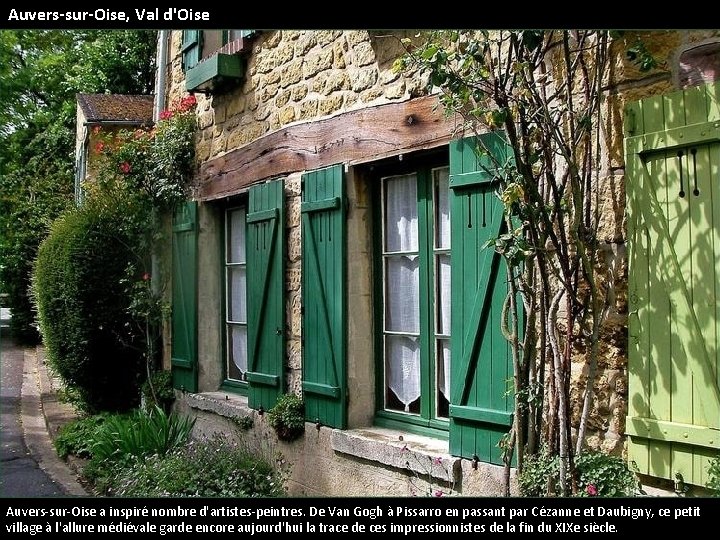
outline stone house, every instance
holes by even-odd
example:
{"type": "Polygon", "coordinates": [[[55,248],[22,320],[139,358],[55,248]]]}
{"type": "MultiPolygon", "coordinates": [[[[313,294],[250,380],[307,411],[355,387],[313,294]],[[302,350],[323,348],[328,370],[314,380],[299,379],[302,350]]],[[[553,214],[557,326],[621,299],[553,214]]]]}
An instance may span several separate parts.
{"type": "MultiPolygon", "coordinates": [[[[420,78],[393,72],[392,63],[403,51],[399,39],[415,32],[300,30],[249,31],[181,30],[160,32],[158,98],[165,107],[191,91],[198,96],[197,176],[194,197],[173,216],[172,291],[173,317],[164,364],[172,369],[180,410],[197,417],[196,436],[223,432],[272,457],[279,451],[290,464],[290,494],[367,496],[404,495],[435,488],[464,495],[492,495],[502,493],[503,473],[497,444],[512,422],[512,400],[504,390],[512,369],[500,329],[479,327],[471,309],[455,307],[478,294],[478,283],[488,284],[478,251],[456,255],[456,225],[453,176],[462,173],[462,140],[455,134],[456,122],[444,116],[435,95],[425,95],[420,78]],[[306,408],[305,435],[291,444],[277,440],[265,414],[283,393],[302,394],[306,408]],[[463,359],[450,354],[468,331],[487,346],[463,359]],[[453,378],[463,378],[475,397],[458,404],[450,392],[453,378]]],[[[702,485],[707,463],[720,450],[720,336],[718,332],[718,210],[682,210],[710,215],[695,228],[649,227],[645,211],[625,208],[649,190],[628,189],[629,184],[651,186],[642,174],[649,155],[663,160],[688,143],[705,159],[702,192],[717,198],[719,86],[694,86],[699,80],[716,81],[720,31],[662,31],[643,34],[649,50],[661,61],[659,68],[642,74],[618,48],[611,70],[604,113],[605,135],[600,192],[604,215],[601,233],[614,303],[604,326],[595,406],[587,439],[593,446],[626,454],[646,479],[671,479],[679,472],[688,484],[702,485]],[[672,237],[703,238],[714,258],[699,260],[688,250],[677,271],[689,277],[687,283],[707,283],[715,305],[675,298],[662,287],[676,277],[650,271],[671,263],[672,237]],[[670,351],[678,349],[678,315],[666,306],[679,303],[696,321],[687,332],[701,347],[683,358],[682,368],[670,361],[670,351]],[[672,396],[686,391],[698,396],[690,413],[672,405],[672,396]],[[647,246],[650,239],[668,249],[657,254],[647,246]],[[684,113],[682,122],[673,116],[674,106],[684,113]],[[665,120],[654,121],[665,102],[665,120]],[[653,348],[664,338],[664,351],[653,348]]],[[[493,232],[477,225],[472,231],[474,245],[481,246],[493,232]]],[[[466,197],[477,213],[485,211],[483,191],[466,197]]],[[[489,283],[490,295],[504,295],[501,283],[489,283]]],[[[498,217],[489,206],[487,222],[498,217]]]]}
{"type": "Polygon", "coordinates": [[[121,129],[153,125],[154,96],[149,95],[89,94],[81,93],[76,96],[77,103],[76,116],[75,163],[75,197],[76,203],[80,203],[83,196],[83,182],[93,177],[93,153],[99,141],[98,133],[101,128],[106,134],[121,129]]]}

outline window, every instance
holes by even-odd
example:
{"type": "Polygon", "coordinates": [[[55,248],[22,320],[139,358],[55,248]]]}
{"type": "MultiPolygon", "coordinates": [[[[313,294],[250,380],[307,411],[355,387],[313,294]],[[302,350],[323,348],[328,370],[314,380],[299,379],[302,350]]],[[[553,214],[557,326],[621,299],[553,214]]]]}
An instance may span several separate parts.
{"type": "Polygon", "coordinates": [[[381,333],[379,347],[383,359],[379,364],[382,399],[377,416],[379,424],[404,422],[437,430],[446,430],[449,411],[450,337],[450,216],[448,200],[449,167],[428,168],[382,177],[380,182],[382,215],[380,221],[380,267],[377,272],[382,278],[381,333]]]}
{"type": "Polygon", "coordinates": [[[247,212],[245,207],[235,207],[225,210],[225,338],[226,342],[225,363],[225,372],[226,384],[245,386],[246,376],[248,369],[248,359],[247,301],[246,234],[246,216],[247,212]]]}
{"type": "Polygon", "coordinates": [[[222,216],[223,252],[218,262],[222,264],[224,293],[222,326],[224,352],[222,358],[223,388],[248,395],[248,405],[252,408],[266,410],[274,406],[277,396],[285,392],[285,299],[284,295],[285,261],[283,178],[252,186],[247,192],[224,208],[222,216]]]}
{"type": "Polygon", "coordinates": [[[248,39],[256,32],[252,30],[183,30],[181,46],[182,56],[182,66],[186,76],[186,89],[193,92],[208,93],[217,93],[243,78],[244,74],[244,61],[239,54],[249,50],[248,39]]]}

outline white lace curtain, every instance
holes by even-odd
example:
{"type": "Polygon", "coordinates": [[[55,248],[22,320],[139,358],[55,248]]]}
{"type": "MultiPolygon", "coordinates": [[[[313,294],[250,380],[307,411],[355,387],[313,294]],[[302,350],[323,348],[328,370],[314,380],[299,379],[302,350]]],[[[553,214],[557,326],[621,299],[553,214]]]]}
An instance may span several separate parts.
{"type": "Polygon", "coordinates": [[[227,319],[233,323],[242,323],[240,324],[228,324],[228,348],[231,355],[231,361],[240,373],[240,380],[247,371],[247,328],[244,324],[247,320],[247,306],[246,295],[247,289],[245,260],[246,262],[246,243],[245,232],[246,210],[242,208],[232,210],[228,213],[226,257],[227,261],[227,276],[226,293],[228,297],[227,304],[227,319]]]}
{"type": "MultiPolygon", "coordinates": [[[[420,330],[419,285],[419,262],[417,253],[419,244],[418,232],[417,189],[416,175],[408,175],[385,179],[385,252],[402,252],[406,254],[390,255],[385,257],[386,331],[399,332],[406,334],[418,334],[420,330]]],[[[386,374],[388,387],[408,411],[410,403],[420,398],[420,351],[418,338],[411,336],[387,335],[386,340],[386,355],[387,361],[386,374]]]]}

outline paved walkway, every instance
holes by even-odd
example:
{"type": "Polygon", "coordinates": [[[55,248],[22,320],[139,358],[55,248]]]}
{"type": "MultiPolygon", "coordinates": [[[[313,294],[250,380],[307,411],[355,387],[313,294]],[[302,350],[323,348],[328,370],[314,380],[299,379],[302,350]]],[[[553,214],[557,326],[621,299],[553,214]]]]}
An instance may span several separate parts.
{"type": "Polygon", "coordinates": [[[52,444],[51,433],[55,434],[63,424],[75,417],[75,412],[71,406],[59,402],[57,398],[57,381],[52,379],[44,362],[44,352],[42,348],[26,348],[15,345],[7,336],[7,329],[0,329],[0,368],[2,412],[1,426],[2,438],[2,473],[0,477],[0,496],[19,497],[85,496],[89,494],[78,482],[74,471],[58,457],[52,444]]]}

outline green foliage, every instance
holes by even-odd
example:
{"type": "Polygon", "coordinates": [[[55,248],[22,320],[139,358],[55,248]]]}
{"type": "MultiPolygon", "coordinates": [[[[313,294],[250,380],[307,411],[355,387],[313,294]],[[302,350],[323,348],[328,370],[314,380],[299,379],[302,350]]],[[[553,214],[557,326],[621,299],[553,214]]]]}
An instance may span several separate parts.
{"type": "MultiPolygon", "coordinates": [[[[575,458],[575,470],[577,481],[577,495],[583,497],[594,496],[613,497],[635,496],[639,490],[638,480],[622,458],[597,451],[585,451],[575,458]]],[[[559,456],[551,456],[544,448],[537,454],[525,457],[522,473],[518,477],[518,485],[521,495],[531,497],[540,497],[554,494],[559,481],[559,456]]]]}
{"type": "Polygon", "coordinates": [[[305,422],[304,417],[304,403],[300,397],[294,394],[283,394],[278,399],[274,407],[267,412],[269,424],[274,428],[280,440],[291,441],[297,439],[304,433],[305,422]]]}
{"type": "Polygon", "coordinates": [[[554,487],[552,483],[553,479],[557,479],[559,473],[557,457],[551,456],[544,447],[540,452],[534,455],[526,455],[522,472],[517,479],[519,489],[521,494],[528,497],[535,497],[544,496],[554,487]]]}
{"type": "Polygon", "coordinates": [[[143,459],[151,455],[163,455],[175,449],[182,447],[187,441],[195,423],[193,418],[178,415],[174,413],[167,414],[163,409],[156,407],[149,413],[137,410],[128,415],[113,415],[104,422],[101,429],[97,432],[92,445],[92,459],[99,461],[109,461],[143,459]]]}
{"type": "Polygon", "coordinates": [[[175,395],[172,383],[172,375],[170,371],[165,370],[153,371],[150,376],[142,385],[141,390],[146,410],[151,410],[158,406],[166,410],[168,405],[175,399],[175,395]]]}
{"type": "Polygon", "coordinates": [[[129,302],[123,281],[128,266],[136,262],[136,255],[132,248],[134,238],[139,235],[129,198],[107,198],[92,199],[81,208],[70,211],[52,225],[50,234],[39,247],[33,285],[40,325],[50,361],[66,384],[77,388],[88,411],[128,409],[136,406],[143,375],[144,334],[137,320],[128,312],[129,302]]]}
{"type": "Polygon", "coordinates": [[[242,431],[246,431],[252,429],[254,425],[254,419],[250,416],[243,416],[235,419],[235,423],[242,431]]]}
{"type": "Polygon", "coordinates": [[[105,489],[115,495],[129,497],[267,497],[284,496],[284,471],[275,467],[266,460],[257,457],[218,434],[210,439],[193,442],[164,456],[154,455],[144,460],[114,470],[115,478],[105,477],[105,489]]]}
{"type": "Polygon", "coordinates": [[[578,478],[578,495],[584,496],[622,497],[636,495],[639,489],[638,480],[622,458],[600,452],[590,451],[585,451],[575,458],[575,465],[578,478]]]}
{"type": "Polygon", "coordinates": [[[107,132],[96,127],[94,133],[99,138],[94,150],[95,158],[100,164],[97,181],[102,189],[113,184],[120,184],[133,193],[140,193],[154,210],[167,210],[186,198],[188,185],[193,173],[196,124],[195,110],[196,102],[195,96],[189,95],[161,114],[160,121],[150,130],[136,129],[107,132]]]}
{"type": "Polygon", "coordinates": [[[92,447],[99,433],[103,428],[105,423],[112,415],[109,413],[101,413],[96,415],[86,416],[72,421],[61,428],[56,439],[54,441],[54,445],[59,456],[64,459],[69,455],[72,455],[83,458],[91,458],[93,453],[92,447]]]}
{"type": "Polygon", "coordinates": [[[76,92],[147,93],[153,88],[155,32],[143,30],[114,31],[94,30],[1,30],[0,35],[0,93],[3,97],[3,107],[0,111],[0,259],[0,280],[9,296],[8,305],[12,310],[11,333],[22,343],[37,343],[39,336],[35,323],[36,314],[31,296],[30,275],[39,244],[46,235],[53,220],[72,204],[76,92]]]}
{"type": "Polygon", "coordinates": [[[712,496],[716,497],[720,497],[720,456],[716,456],[711,462],[708,471],[708,479],[706,487],[711,490],[712,496]]]}

